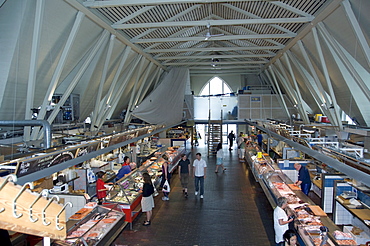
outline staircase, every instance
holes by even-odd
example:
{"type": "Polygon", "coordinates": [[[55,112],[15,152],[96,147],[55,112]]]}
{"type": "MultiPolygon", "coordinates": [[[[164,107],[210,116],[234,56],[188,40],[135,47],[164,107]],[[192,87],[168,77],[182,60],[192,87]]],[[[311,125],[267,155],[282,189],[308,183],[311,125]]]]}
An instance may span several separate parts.
{"type": "Polygon", "coordinates": [[[208,156],[215,155],[216,155],[216,150],[217,146],[221,141],[222,143],[222,120],[209,120],[208,123],[208,156]]]}

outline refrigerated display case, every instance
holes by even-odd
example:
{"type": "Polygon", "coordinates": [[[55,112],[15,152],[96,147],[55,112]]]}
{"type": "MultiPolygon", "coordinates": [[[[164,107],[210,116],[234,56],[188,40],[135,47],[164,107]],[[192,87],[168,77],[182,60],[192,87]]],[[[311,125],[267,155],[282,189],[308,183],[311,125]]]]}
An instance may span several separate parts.
{"type": "Polygon", "coordinates": [[[67,232],[67,236],[65,240],[58,240],[53,242],[53,245],[60,246],[75,246],[90,245],[99,246],[110,245],[115,239],[119,235],[126,225],[124,213],[117,211],[114,207],[108,208],[101,206],[97,206],[91,209],[86,208],[87,213],[77,213],[76,220],[71,219],[67,222],[67,226],[71,226],[70,227],[67,232]],[[77,215],[83,214],[83,218],[77,215]]]}
{"type": "Polygon", "coordinates": [[[147,172],[152,178],[152,182],[156,188],[160,183],[162,173],[162,169],[163,159],[159,157],[166,153],[171,161],[169,168],[171,173],[177,166],[181,154],[184,153],[184,148],[177,148],[169,147],[166,151],[162,152],[158,152],[153,160],[148,160],[143,163],[139,168],[129,174],[118,181],[111,187],[107,193],[107,196],[103,205],[107,207],[111,207],[117,204],[117,208],[121,211],[125,213],[126,217],[126,221],[130,223],[130,228],[132,228],[132,223],[141,211],[141,203],[142,195],[139,191],[142,186],[143,186],[142,173],[147,172]]]}
{"type": "Polygon", "coordinates": [[[325,233],[328,237],[325,245],[342,245],[337,243],[333,233],[335,231],[341,231],[328,217],[326,213],[301,191],[299,187],[295,186],[289,177],[285,175],[275,162],[270,157],[264,153],[258,157],[257,154],[261,150],[256,146],[250,146],[246,149],[247,153],[247,160],[256,179],[260,184],[273,208],[275,208],[277,204],[277,198],[283,196],[288,199],[288,204],[287,213],[295,215],[294,226],[305,245],[320,245],[323,239],[325,233]],[[320,227],[328,228],[329,232],[321,232],[320,227]]]}

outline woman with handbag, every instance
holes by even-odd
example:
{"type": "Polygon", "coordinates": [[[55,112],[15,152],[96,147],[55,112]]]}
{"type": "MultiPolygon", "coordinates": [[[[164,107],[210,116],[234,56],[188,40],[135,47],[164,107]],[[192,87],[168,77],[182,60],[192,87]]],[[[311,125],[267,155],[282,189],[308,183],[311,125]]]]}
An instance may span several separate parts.
{"type": "Polygon", "coordinates": [[[168,186],[170,185],[170,181],[171,175],[169,171],[169,165],[170,163],[168,159],[167,155],[162,155],[162,157],[164,160],[164,162],[162,166],[162,175],[161,186],[163,191],[163,195],[164,195],[162,198],[163,201],[168,201],[169,199],[168,194],[169,196],[169,192],[167,191],[169,187],[164,187],[166,180],[167,182],[166,186],[168,186]]]}
{"type": "Polygon", "coordinates": [[[150,175],[147,173],[143,173],[142,175],[144,182],[144,184],[141,191],[142,195],[141,205],[142,209],[142,212],[146,212],[146,221],[144,221],[143,225],[146,226],[150,225],[151,223],[152,210],[154,207],[154,200],[152,195],[154,192],[154,188],[151,179],[150,175]]]}

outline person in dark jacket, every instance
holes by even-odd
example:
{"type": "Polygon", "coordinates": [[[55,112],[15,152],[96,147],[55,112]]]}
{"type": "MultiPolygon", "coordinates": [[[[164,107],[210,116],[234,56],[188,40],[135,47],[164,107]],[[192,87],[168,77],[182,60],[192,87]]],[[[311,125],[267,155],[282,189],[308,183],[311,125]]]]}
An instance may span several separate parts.
{"type": "Polygon", "coordinates": [[[233,134],[233,130],[228,134],[229,146],[229,150],[232,150],[233,143],[236,137],[234,133],[233,134]]]}
{"type": "Polygon", "coordinates": [[[300,163],[296,163],[295,162],[294,167],[298,172],[298,180],[294,183],[296,186],[300,186],[303,193],[307,195],[308,195],[309,192],[311,188],[312,183],[310,177],[308,169],[304,166],[303,167],[300,163]]]}

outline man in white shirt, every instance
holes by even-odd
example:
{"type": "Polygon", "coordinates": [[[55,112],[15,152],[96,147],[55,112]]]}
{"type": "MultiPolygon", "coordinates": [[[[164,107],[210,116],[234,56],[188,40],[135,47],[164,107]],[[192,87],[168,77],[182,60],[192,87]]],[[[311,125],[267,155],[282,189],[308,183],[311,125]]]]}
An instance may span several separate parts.
{"type": "Polygon", "coordinates": [[[206,177],[206,169],[207,165],[205,160],[201,159],[201,155],[202,154],[198,153],[196,154],[196,158],[193,163],[193,174],[195,182],[195,195],[198,195],[199,190],[200,192],[200,198],[203,199],[204,189],[204,180],[206,177]]]}

